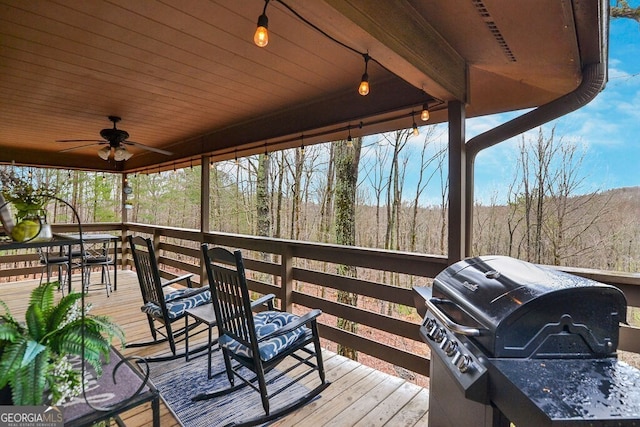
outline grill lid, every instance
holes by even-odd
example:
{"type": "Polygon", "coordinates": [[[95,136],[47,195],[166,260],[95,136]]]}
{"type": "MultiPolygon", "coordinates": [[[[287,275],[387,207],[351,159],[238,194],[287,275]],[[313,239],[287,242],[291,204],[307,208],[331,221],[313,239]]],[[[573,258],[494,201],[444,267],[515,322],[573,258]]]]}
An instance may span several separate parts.
{"type": "Polygon", "coordinates": [[[467,259],[452,265],[436,276],[433,286],[433,303],[453,322],[478,330],[480,334],[475,338],[493,357],[527,357],[535,354],[540,357],[582,357],[611,354],[617,348],[619,322],[626,322],[626,301],[621,291],[614,287],[545,267],[504,256],[486,256],[467,259]]]}

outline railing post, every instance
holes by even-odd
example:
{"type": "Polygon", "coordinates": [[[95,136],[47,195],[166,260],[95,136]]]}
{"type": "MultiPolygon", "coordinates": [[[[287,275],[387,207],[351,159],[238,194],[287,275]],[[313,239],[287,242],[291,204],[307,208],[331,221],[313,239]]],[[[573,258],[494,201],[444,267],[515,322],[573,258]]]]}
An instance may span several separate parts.
{"type": "Polygon", "coordinates": [[[156,263],[159,263],[160,253],[160,248],[161,230],[157,229],[155,229],[153,235],[153,246],[156,250],[156,263]]]}
{"type": "MultiPolygon", "coordinates": [[[[200,226],[200,246],[204,241],[204,234],[210,232],[210,169],[209,165],[211,160],[210,156],[202,156],[201,163],[201,195],[200,226]]],[[[202,251],[200,251],[200,285],[204,286],[208,284],[208,280],[204,258],[202,251]]]]}
{"type": "Polygon", "coordinates": [[[291,245],[285,244],[282,251],[281,258],[281,311],[292,312],[293,276],[293,260],[291,245]]]}

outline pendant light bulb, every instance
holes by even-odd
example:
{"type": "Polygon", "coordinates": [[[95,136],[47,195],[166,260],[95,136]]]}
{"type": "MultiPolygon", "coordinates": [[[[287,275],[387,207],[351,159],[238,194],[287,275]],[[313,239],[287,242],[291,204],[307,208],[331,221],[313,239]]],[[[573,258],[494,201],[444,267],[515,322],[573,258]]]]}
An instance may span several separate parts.
{"type": "Polygon", "coordinates": [[[348,134],[347,143],[346,141],[346,146],[349,148],[353,148],[353,142],[352,137],[350,132],[350,128],[349,126],[348,134]]]}
{"type": "Polygon", "coordinates": [[[268,42],[268,34],[267,19],[266,15],[261,15],[260,17],[258,26],[254,35],[254,43],[259,47],[263,47],[267,46],[268,42]],[[260,21],[264,21],[265,25],[260,25],[260,21]]]}
{"type": "Polygon", "coordinates": [[[361,79],[361,83],[360,83],[358,91],[360,95],[364,96],[368,95],[369,91],[369,77],[367,72],[368,66],[368,62],[370,58],[371,57],[367,54],[363,54],[363,56],[365,63],[365,69],[361,79]]]}
{"type": "Polygon", "coordinates": [[[414,137],[419,135],[419,130],[415,121],[415,117],[413,111],[412,114],[412,120],[413,118],[412,129],[413,135],[414,137]]]}
{"type": "Polygon", "coordinates": [[[259,47],[263,47],[267,46],[268,42],[268,18],[266,14],[266,10],[269,0],[265,0],[265,5],[263,11],[263,13],[259,16],[256,30],[254,34],[254,43],[259,47]]]}
{"type": "Polygon", "coordinates": [[[360,95],[364,96],[368,95],[369,91],[369,86],[368,77],[367,73],[364,73],[362,77],[362,78],[358,91],[360,95]]]}
{"type": "Polygon", "coordinates": [[[422,121],[428,121],[430,117],[430,115],[427,104],[424,104],[422,112],[420,117],[422,121]]]}

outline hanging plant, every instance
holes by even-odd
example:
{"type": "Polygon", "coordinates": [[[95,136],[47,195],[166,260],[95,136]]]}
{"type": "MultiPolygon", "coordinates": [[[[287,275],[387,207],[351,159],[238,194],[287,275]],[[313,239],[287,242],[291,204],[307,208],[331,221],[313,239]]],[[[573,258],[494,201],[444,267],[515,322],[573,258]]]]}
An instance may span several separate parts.
{"type": "Polygon", "coordinates": [[[56,185],[45,183],[36,184],[31,176],[26,179],[19,176],[13,170],[9,171],[4,169],[0,169],[0,180],[2,183],[2,194],[5,200],[13,205],[17,211],[16,216],[17,223],[11,232],[11,237],[16,241],[21,242],[30,240],[37,236],[46,222],[46,213],[44,208],[47,202],[52,198],[56,196],[58,189],[56,185]]]}

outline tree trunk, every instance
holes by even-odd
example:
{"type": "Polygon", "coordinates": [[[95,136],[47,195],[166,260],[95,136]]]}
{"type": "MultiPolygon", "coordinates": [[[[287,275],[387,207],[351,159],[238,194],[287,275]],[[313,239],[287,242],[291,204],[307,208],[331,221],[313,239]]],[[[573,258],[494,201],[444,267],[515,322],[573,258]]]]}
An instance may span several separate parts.
{"type": "MultiPolygon", "coordinates": [[[[335,202],[335,216],[336,244],[355,246],[355,201],[361,145],[361,138],[353,138],[353,147],[348,147],[346,141],[334,142],[335,148],[336,187],[335,202]]],[[[358,301],[358,294],[338,290],[337,301],[341,303],[356,306],[358,301]]],[[[337,322],[337,327],[355,334],[358,329],[358,324],[350,320],[339,318],[337,322]]],[[[356,277],[357,273],[355,266],[345,265],[338,265],[337,273],[344,276],[356,277]]],[[[338,354],[357,360],[358,355],[356,350],[339,344],[337,348],[338,354]]]]}
{"type": "Polygon", "coordinates": [[[259,154],[258,163],[256,185],[256,208],[257,230],[257,235],[268,237],[270,234],[271,223],[270,219],[269,204],[270,201],[268,188],[269,184],[269,156],[266,154],[259,154]]]}

